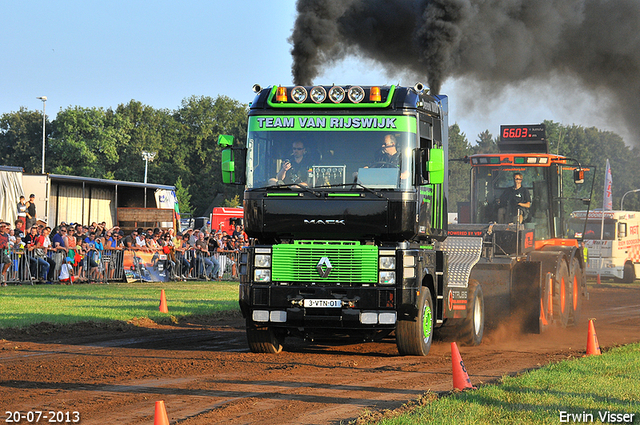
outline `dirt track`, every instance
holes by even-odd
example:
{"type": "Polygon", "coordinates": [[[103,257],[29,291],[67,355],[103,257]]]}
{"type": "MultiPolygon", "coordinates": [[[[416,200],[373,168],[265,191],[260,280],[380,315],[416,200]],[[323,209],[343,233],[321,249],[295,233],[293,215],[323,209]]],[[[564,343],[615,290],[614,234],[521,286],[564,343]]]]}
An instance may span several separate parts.
{"type": "MultiPolygon", "coordinates": [[[[356,344],[343,342],[336,345],[308,344],[300,340],[286,339],[286,352],[276,355],[248,353],[242,319],[228,318],[209,323],[187,323],[170,326],[142,323],[112,327],[87,324],[66,328],[34,327],[28,334],[0,333],[0,388],[0,413],[6,423],[7,411],[80,412],[81,424],[152,424],[155,400],[165,400],[170,422],[190,425],[220,423],[330,424],[356,419],[366,408],[373,410],[396,408],[428,391],[447,391],[452,389],[450,342],[435,342],[428,357],[398,357],[393,338],[377,343],[356,344]]],[[[518,372],[563,359],[584,355],[588,327],[586,321],[571,329],[555,329],[542,335],[520,335],[503,326],[486,336],[479,347],[461,347],[461,353],[473,384],[493,381],[505,374],[518,372]]],[[[604,284],[591,288],[585,316],[596,319],[596,330],[602,348],[640,341],[640,287],[616,288],[604,284]]]]}

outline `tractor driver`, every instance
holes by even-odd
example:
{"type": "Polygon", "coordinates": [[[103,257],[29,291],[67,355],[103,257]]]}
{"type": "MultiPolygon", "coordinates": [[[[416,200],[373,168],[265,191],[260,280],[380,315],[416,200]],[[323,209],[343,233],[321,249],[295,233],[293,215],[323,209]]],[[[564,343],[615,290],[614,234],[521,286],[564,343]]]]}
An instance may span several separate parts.
{"type": "Polygon", "coordinates": [[[520,224],[527,219],[529,215],[529,209],[531,205],[531,198],[528,190],[522,186],[523,176],[520,172],[513,174],[514,186],[506,189],[497,201],[499,206],[498,213],[498,223],[514,223],[517,219],[520,224]]]}

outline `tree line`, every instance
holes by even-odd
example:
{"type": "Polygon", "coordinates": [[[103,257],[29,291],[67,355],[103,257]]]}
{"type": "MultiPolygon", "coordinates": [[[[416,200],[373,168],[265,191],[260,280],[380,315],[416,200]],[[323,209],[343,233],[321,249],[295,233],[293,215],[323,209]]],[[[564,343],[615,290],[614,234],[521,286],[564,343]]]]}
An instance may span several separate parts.
{"type": "MultiPolygon", "coordinates": [[[[241,145],[246,138],[247,116],[248,106],[225,96],[215,98],[204,96],[193,96],[183,100],[178,110],[156,109],[133,100],[114,109],[71,107],[59,111],[54,119],[45,123],[46,146],[45,172],[49,173],[140,182],[144,181],[145,164],[141,155],[142,151],[158,152],[153,161],[148,164],[147,182],[176,186],[181,212],[190,212],[197,216],[206,214],[216,195],[222,195],[228,205],[238,202],[241,188],[221,184],[220,149],[217,145],[218,134],[231,134],[241,145]]],[[[19,111],[3,114],[0,118],[0,165],[20,166],[28,173],[40,173],[42,157],[42,112],[28,110],[22,107],[19,111]]]]}
{"type": "MultiPolygon", "coordinates": [[[[190,212],[197,216],[207,214],[215,198],[220,194],[226,206],[238,205],[243,188],[221,184],[220,149],[217,145],[218,134],[231,134],[242,145],[246,138],[248,106],[228,97],[193,96],[184,99],[177,110],[157,109],[133,100],[114,109],[71,107],[59,110],[54,120],[46,122],[46,140],[45,171],[49,173],[143,182],[145,164],[141,156],[142,151],[158,152],[148,169],[148,182],[176,186],[181,211],[190,212]]],[[[594,165],[598,168],[594,185],[592,209],[602,206],[605,160],[610,159],[613,178],[613,206],[619,208],[621,196],[627,191],[640,188],[640,150],[626,145],[621,137],[615,133],[575,125],[567,126],[551,121],[545,121],[551,152],[575,158],[585,165],[594,165]]],[[[22,167],[28,173],[39,173],[41,169],[42,127],[42,112],[22,108],[18,111],[0,115],[0,164],[22,167]]],[[[477,153],[497,152],[497,140],[488,129],[479,134],[472,145],[457,123],[449,128],[449,159],[459,159],[477,153]]],[[[449,212],[457,212],[457,202],[469,200],[470,166],[462,161],[450,161],[449,212]]],[[[640,193],[625,197],[625,209],[640,210],[640,193]]]]}

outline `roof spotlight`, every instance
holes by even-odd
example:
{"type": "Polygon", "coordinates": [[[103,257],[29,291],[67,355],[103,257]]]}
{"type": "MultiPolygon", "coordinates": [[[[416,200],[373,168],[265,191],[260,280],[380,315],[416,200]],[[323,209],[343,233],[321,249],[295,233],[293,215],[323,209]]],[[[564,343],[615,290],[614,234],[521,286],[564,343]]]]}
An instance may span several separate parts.
{"type": "Polygon", "coordinates": [[[345,98],[345,90],[341,87],[337,86],[333,86],[329,91],[329,96],[330,100],[334,103],[338,103],[342,102],[345,98]]]}
{"type": "Polygon", "coordinates": [[[317,103],[321,103],[325,100],[327,95],[326,91],[323,87],[319,86],[316,86],[312,88],[310,92],[310,96],[313,102],[317,103]]]}
{"type": "Polygon", "coordinates": [[[300,86],[295,86],[291,91],[291,97],[293,101],[297,103],[301,103],[305,101],[307,97],[307,91],[304,87],[300,86]]]}
{"type": "Polygon", "coordinates": [[[354,86],[348,89],[348,96],[352,103],[360,103],[365,97],[365,93],[363,89],[359,86],[354,86]]]}

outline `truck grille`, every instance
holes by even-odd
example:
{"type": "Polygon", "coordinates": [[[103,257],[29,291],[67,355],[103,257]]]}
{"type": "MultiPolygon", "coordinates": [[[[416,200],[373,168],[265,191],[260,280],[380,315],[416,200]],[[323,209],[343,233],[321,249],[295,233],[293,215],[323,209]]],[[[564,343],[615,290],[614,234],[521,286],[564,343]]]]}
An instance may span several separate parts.
{"type": "MultiPolygon", "coordinates": [[[[377,283],[378,251],[377,246],[369,245],[362,245],[358,242],[350,241],[303,241],[296,241],[292,244],[281,244],[273,246],[272,270],[272,280],[278,282],[323,283],[339,283],[343,284],[366,283],[377,283]],[[327,277],[322,277],[318,271],[318,265],[325,256],[332,267],[327,277]]],[[[320,267],[324,272],[327,268],[326,263],[320,267]]]]}

